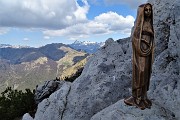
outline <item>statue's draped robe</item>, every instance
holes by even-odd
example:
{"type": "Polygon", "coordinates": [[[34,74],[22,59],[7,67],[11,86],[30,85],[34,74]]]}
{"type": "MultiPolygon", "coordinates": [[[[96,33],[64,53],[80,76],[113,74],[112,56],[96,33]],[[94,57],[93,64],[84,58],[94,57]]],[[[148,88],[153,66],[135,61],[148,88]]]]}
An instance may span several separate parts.
{"type": "Polygon", "coordinates": [[[154,53],[154,38],[153,29],[152,24],[153,26],[152,19],[150,23],[151,24],[150,31],[153,31],[150,33],[144,29],[144,22],[145,24],[144,15],[144,8],[145,4],[144,4],[140,6],[139,7],[135,25],[133,35],[132,33],[132,38],[133,56],[133,60],[132,58],[133,66],[133,71],[132,90],[132,96],[137,100],[136,102],[141,101],[141,99],[146,99],[147,93],[147,92],[149,88],[150,79],[152,66],[154,53]],[[145,32],[145,36],[144,34],[145,32]]]}

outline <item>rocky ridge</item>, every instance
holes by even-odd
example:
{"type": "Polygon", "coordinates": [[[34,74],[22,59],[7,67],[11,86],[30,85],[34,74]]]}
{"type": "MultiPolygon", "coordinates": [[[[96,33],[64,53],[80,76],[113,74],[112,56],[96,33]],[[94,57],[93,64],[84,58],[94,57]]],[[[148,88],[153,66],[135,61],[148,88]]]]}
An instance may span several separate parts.
{"type": "Polygon", "coordinates": [[[152,108],[144,110],[143,111],[133,107],[126,106],[123,102],[123,98],[130,95],[131,93],[132,67],[131,62],[132,48],[130,38],[126,41],[122,40],[115,41],[111,39],[108,39],[103,47],[91,57],[89,59],[80,77],[77,78],[72,84],[64,83],[62,87],[48,98],[43,100],[38,106],[37,112],[34,119],[37,120],[43,120],[48,117],[51,120],[124,120],[137,120],[141,119],[152,120],[176,120],[180,119],[179,110],[180,112],[180,71],[180,39],[180,12],[179,14],[180,4],[178,0],[171,1],[167,0],[149,0],[149,2],[153,4],[154,14],[155,41],[156,45],[155,53],[156,53],[151,80],[150,87],[148,94],[153,103],[152,108]],[[61,111],[57,113],[58,110],[61,111]]]}

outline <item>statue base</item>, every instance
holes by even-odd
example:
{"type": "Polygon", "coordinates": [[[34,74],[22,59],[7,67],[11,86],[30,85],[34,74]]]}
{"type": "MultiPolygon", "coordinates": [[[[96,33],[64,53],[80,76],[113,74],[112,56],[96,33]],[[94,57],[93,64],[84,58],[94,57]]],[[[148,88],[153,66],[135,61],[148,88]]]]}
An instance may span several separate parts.
{"type": "Polygon", "coordinates": [[[142,100],[144,99],[137,100],[139,99],[132,97],[134,96],[130,96],[130,97],[124,100],[124,103],[127,105],[131,106],[135,106],[140,109],[143,110],[147,108],[150,109],[152,105],[152,102],[148,99],[142,100]]]}

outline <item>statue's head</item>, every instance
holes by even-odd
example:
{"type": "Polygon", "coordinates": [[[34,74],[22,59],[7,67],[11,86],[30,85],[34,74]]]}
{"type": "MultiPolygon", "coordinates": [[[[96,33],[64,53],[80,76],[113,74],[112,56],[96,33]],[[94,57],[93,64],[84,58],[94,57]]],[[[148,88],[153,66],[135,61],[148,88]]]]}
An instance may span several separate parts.
{"type": "Polygon", "coordinates": [[[144,7],[144,13],[145,17],[151,17],[152,13],[152,8],[151,4],[147,3],[144,7]]]}

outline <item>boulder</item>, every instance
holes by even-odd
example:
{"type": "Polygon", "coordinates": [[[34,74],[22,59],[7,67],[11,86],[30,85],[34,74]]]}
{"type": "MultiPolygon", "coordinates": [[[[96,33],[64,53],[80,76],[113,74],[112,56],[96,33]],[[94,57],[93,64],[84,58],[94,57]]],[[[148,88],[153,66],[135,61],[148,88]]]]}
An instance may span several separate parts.
{"type": "Polygon", "coordinates": [[[33,118],[29,115],[31,114],[27,113],[25,115],[24,113],[22,120],[33,120],[33,118]]]}
{"type": "Polygon", "coordinates": [[[93,116],[90,120],[170,120],[174,119],[174,117],[162,107],[159,106],[154,103],[151,108],[152,109],[146,109],[142,111],[142,110],[135,108],[137,107],[131,106],[127,106],[122,99],[114,104],[104,109],[100,112],[99,112],[93,116]]]}
{"type": "Polygon", "coordinates": [[[42,102],[38,104],[38,108],[34,119],[37,120],[58,120],[62,119],[64,111],[65,111],[67,102],[67,97],[71,88],[71,83],[65,82],[60,89],[55,92],[49,96],[49,98],[44,99],[42,102]]]}
{"type": "Polygon", "coordinates": [[[66,109],[64,113],[63,119],[66,120],[88,120],[92,116],[101,110],[110,105],[125,97],[129,96],[130,92],[128,88],[130,88],[131,84],[131,76],[132,70],[131,61],[127,56],[130,54],[127,50],[126,55],[124,52],[122,48],[121,42],[114,41],[113,39],[108,39],[103,47],[90,58],[85,66],[85,67],[80,77],[77,78],[73,83],[71,87],[71,90],[68,96],[68,100],[66,109]]]}
{"type": "Polygon", "coordinates": [[[39,87],[37,84],[35,91],[35,98],[34,98],[36,103],[38,104],[39,103],[44,99],[49,97],[50,95],[61,87],[65,81],[53,80],[48,80],[50,81],[45,81],[43,85],[39,85],[39,87]]]}

